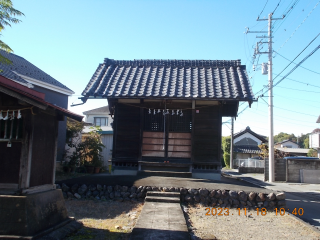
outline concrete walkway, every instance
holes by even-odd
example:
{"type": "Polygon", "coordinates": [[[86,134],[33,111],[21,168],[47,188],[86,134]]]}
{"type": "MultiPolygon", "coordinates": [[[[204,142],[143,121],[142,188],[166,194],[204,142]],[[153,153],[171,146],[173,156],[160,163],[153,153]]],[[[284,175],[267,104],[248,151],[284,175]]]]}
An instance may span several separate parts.
{"type": "Polygon", "coordinates": [[[233,177],[241,180],[269,190],[285,192],[286,194],[287,208],[288,206],[289,211],[295,208],[302,208],[304,212],[303,216],[296,215],[301,219],[320,229],[320,184],[303,184],[297,183],[275,182],[271,183],[263,181],[264,176],[263,174],[245,173],[240,173],[236,170],[224,170],[223,173],[233,177]]]}
{"type": "Polygon", "coordinates": [[[150,202],[145,202],[141,213],[135,227],[132,232],[130,240],[186,240],[190,238],[183,213],[179,203],[172,203],[150,202]]]}

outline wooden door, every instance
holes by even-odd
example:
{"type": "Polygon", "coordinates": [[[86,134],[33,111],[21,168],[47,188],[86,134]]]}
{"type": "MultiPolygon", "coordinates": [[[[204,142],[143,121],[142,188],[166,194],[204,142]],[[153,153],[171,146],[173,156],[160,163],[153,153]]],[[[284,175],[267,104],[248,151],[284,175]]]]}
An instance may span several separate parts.
{"type": "Polygon", "coordinates": [[[163,114],[163,110],[153,109],[149,113],[149,110],[145,109],[144,116],[144,124],[142,144],[142,157],[149,157],[166,158],[164,159],[173,158],[191,158],[191,141],[192,119],[192,115],[191,110],[183,110],[183,114],[177,114],[176,110],[168,110],[169,114],[163,114]]]}

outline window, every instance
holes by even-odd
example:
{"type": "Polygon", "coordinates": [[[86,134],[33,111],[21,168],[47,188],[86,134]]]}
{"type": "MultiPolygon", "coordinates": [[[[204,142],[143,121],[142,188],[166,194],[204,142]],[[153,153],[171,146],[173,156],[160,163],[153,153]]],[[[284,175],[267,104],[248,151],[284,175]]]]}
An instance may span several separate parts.
{"type": "Polygon", "coordinates": [[[96,117],[95,116],[94,121],[95,126],[106,126],[108,125],[108,121],[106,120],[109,120],[105,117],[96,117]]]}

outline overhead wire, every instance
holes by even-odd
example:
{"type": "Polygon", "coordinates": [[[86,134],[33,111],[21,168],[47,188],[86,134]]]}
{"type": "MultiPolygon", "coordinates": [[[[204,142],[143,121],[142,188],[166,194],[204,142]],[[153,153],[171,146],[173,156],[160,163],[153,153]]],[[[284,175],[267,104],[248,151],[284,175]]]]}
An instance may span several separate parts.
{"type": "Polygon", "coordinates": [[[311,10],[307,16],[298,26],[287,40],[276,50],[278,51],[288,42],[300,27],[306,20],[311,14],[318,5],[319,5],[320,1],[320,0],[319,0],[312,10],[311,10]]]}
{"type": "MultiPolygon", "coordinates": [[[[309,69],[302,66],[299,66],[302,68],[311,72],[316,73],[314,74],[319,74],[320,76],[320,73],[309,69]]],[[[286,59],[286,60],[291,62],[291,60],[290,60],[279,53],[275,51],[272,52],[274,52],[278,55],[285,59],[286,59]]],[[[294,62],[293,62],[291,63],[298,64],[294,62]]]]}

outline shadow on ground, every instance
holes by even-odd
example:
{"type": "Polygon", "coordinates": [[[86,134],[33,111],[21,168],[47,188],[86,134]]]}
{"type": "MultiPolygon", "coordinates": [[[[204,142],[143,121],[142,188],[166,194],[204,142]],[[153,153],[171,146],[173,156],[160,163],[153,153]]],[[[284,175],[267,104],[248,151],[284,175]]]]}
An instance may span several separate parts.
{"type": "Polygon", "coordinates": [[[123,202],[109,201],[78,200],[66,200],[65,203],[70,217],[74,217],[75,219],[83,224],[83,228],[66,238],[68,240],[75,239],[129,239],[129,236],[140,214],[143,205],[140,203],[123,202]]]}

